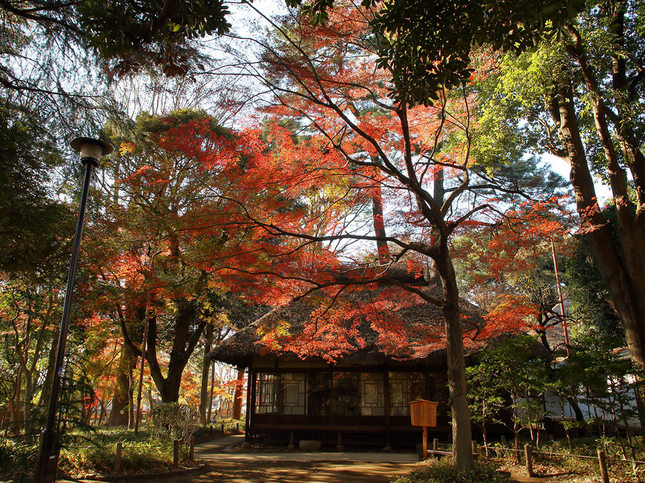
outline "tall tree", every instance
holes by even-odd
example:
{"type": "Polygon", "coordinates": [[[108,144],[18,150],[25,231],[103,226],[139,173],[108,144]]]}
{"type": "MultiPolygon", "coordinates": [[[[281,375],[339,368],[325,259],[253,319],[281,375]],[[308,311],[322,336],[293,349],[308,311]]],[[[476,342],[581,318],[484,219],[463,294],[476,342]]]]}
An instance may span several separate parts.
{"type": "MultiPolygon", "coordinates": [[[[242,294],[249,300],[279,299],[280,284],[256,283],[271,266],[278,263],[270,254],[281,249],[272,235],[249,226],[248,220],[239,218],[237,207],[241,200],[274,217],[299,218],[288,209],[280,213],[280,202],[275,200],[281,186],[270,179],[275,188],[263,190],[253,183],[257,174],[274,175],[261,164],[266,155],[253,147],[262,144],[253,134],[234,133],[222,128],[202,111],[177,111],[163,117],[139,115],[134,136],[120,140],[120,153],[112,158],[106,170],[111,171],[116,183],[106,185],[103,211],[98,211],[92,234],[92,270],[97,278],[97,292],[103,294],[104,311],[109,311],[121,328],[127,361],[122,366],[126,373],[133,359],[141,354],[140,345],[144,317],[148,314],[148,332],[146,356],[151,375],[164,402],[177,402],[181,386],[182,374],[207,325],[219,323],[227,313],[240,312],[235,298],[242,294]],[[255,272],[246,277],[239,272],[251,272],[251,266],[255,272]]],[[[294,257],[282,256],[283,263],[294,263],[294,257]]]]}
{"type": "Polygon", "coordinates": [[[257,69],[257,63],[243,63],[245,70],[262,82],[273,94],[273,103],[266,112],[282,119],[289,117],[298,121],[302,136],[307,136],[307,150],[301,148],[291,155],[288,144],[277,145],[284,160],[295,158],[302,174],[320,164],[321,155],[333,153],[338,159],[336,178],[350,180],[351,191],[366,192],[373,200],[381,189],[386,222],[391,226],[391,235],[377,229],[374,235],[351,226],[341,226],[339,231],[318,236],[290,227],[254,218],[269,231],[302,239],[328,243],[339,240],[361,240],[386,243],[392,248],[390,261],[370,273],[372,282],[387,274],[389,264],[405,260],[417,270],[429,260],[433,260],[441,282],[440,295],[409,286],[407,288],[426,300],[441,306],[445,321],[445,338],[448,349],[448,375],[451,397],[453,441],[456,449],[456,464],[463,469],[472,466],[470,425],[466,394],[461,320],[459,314],[459,297],[449,240],[461,225],[490,207],[473,193],[481,188],[477,174],[470,171],[476,160],[469,156],[472,101],[459,92],[437,91],[438,100],[435,106],[411,108],[406,102],[392,102],[387,95],[397,87],[390,82],[391,72],[378,69],[376,61],[380,38],[372,34],[369,27],[372,12],[359,10],[348,3],[342,3],[329,10],[326,24],[313,25],[300,11],[295,11],[280,24],[273,24],[274,36],[270,41],[248,39],[261,46],[263,69],[257,69]],[[433,182],[441,171],[445,187],[445,198],[435,199],[433,191],[433,182]]]}
{"type": "MultiPolygon", "coordinates": [[[[395,82],[405,98],[415,103],[432,103],[436,84],[458,85],[470,77],[473,48],[479,44],[509,50],[481,89],[482,128],[496,144],[519,143],[528,152],[550,153],[566,161],[571,168],[570,180],[575,192],[577,209],[595,261],[622,321],[633,362],[640,368],[645,367],[645,313],[644,244],[643,202],[644,198],[643,173],[645,159],[642,152],[643,59],[643,4],[631,0],[584,2],[549,1],[547,5],[519,2],[444,2],[420,5],[415,1],[393,0],[386,3],[375,20],[376,27],[386,38],[381,51],[383,64],[393,65],[395,82]],[[599,207],[593,173],[597,173],[609,189],[617,210],[616,230],[612,233],[611,224],[599,207]]],[[[323,10],[330,2],[314,2],[314,9],[323,10]]]]}
{"type": "Polygon", "coordinates": [[[622,322],[633,362],[640,368],[645,367],[645,308],[644,247],[642,241],[645,234],[643,169],[645,165],[642,149],[643,64],[642,5],[627,1],[595,2],[574,21],[566,21],[559,41],[543,42],[519,56],[508,54],[500,58],[499,70],[482,85],[483,114],[487,120],[481,124],[485,130],[493,125],[504,126],[491,136],[503,144],[511,135],[519,140],[525,151],[549,153],[562,159],[571,167],[571,179],[583,233],[588,241],[591,253],[622,322]],[[594,181],[594,175],[610,192],[617,216],[613,220],[599,205],[600,196],[594,181]],[[517,118],[527,122],[517,125],[517,118]]]}
{"type": "MultiPolygon", "coordinates": [[[[564,160],[572,167],[570,176],[583,229],[588,238],[592,254],[623,323],[632,360],[640,368],[645,367],[645,312],[644,247],[642,243],[645,227],[642,214],[645,188],[642,184],[645,159],[642,151],[643,59],[643,4],[632,0],[581,2],[552,1],[544,3],[470,1],[420,3],[413,0],[390,0],[381,5],[372,25],[383,35],[380,64],[391,67],[396,87],[393,97],[416,104],[431,104],[436,98],[437,86],[459,86],[471,78],[474,47],[483,46],[508,51],[481,88],[482,128],[497,145],[521,144],[526,151],[547,152],[564,160]],[[599,208],[593,173],[598,173],[610,190],[617,210],[617,236],[612,235],[611,224],[599,208]]],[[[311,2],[310,8],[323,16],[333,1],[320,0],[311,2]]]]}

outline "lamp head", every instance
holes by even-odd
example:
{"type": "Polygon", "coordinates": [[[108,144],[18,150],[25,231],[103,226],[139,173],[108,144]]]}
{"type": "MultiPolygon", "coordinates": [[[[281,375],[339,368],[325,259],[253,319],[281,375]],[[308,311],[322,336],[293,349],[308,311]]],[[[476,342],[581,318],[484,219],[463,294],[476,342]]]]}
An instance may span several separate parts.
{"type": "Polygon", "coordinates": [[[95,139],[84,137],[78,137],[71,141],[70,145],[80,156],[82,161],[89,158],[97,164],[102,157],[109,154],[113,151],[113,146],[105,142],[95,139]]]}

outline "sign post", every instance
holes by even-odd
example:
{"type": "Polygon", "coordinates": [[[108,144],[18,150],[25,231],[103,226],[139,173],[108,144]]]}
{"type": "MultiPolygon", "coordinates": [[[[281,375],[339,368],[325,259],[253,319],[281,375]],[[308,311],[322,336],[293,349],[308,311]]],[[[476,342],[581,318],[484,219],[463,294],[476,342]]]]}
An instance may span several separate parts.
{"type": "Polygon", "coordinates": [[[425,460],[427,458],[428,446],[428,427],[437,427],[436,418],[438,402],[431,401],[420,399],[409,402],[410,406],[411,424],[414,426],[423,426],[423,439],[422,443],[423,447],[422,459],[425,460]]]}

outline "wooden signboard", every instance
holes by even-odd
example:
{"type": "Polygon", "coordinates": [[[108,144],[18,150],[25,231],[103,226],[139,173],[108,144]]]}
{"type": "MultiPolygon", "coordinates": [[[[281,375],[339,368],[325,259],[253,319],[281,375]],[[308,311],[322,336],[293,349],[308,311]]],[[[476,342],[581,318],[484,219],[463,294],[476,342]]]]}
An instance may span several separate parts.
{"type": "Polygon", "coordinates": [[[437,427],[437,410],[438,402],[417,399],[417,400],[409,402],[410,406],[411,424],[414,426],[423,426],[423,459],[427,458],[428,441],[427,440],[427,427],[437,427]]]}
{"type": "Polygon", "coordinates": [[[409,402],[410,406],[411,424],[414,426],[433,427],[437,427],[436,419],[438,402],[424,400],[421,399],[409,402]]]}

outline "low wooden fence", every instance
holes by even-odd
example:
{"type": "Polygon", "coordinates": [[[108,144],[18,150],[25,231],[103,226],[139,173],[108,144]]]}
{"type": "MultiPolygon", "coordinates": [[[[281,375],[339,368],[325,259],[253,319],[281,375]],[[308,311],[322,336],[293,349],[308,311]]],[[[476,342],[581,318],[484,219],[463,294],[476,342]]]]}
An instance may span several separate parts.
{"type": "MultiPolygon", "coordinates": [[[[597,461],[602,483],[610,483],[609,474],[608,463],[628,464],[635,468],[638,466],[645,465],[645,461],[616,458],[607,457],[605,453],[602,449],[597,449],[597,456],[582,455],[542,451],[534,449],[530,444],[525,444],[524,449],[509,448],[502,446],[489,447],[489,452],[494,452],[498,455],[505,452],[514,453],[517,457],[518,464],[522,464],[522,457],[523,457],[528,476],[536,476],[533,469],[534,455],[543,455],[549,457],[553,457],[574,459],[593,460],[597,461]]],[[[439,457],[452,455],[452,450],[451,445],[443,444],[439,445],[438,440],[434,438],[432,448],[427,451],[427,456],[434,456],[439,457]]],[[[473,440],[473,454],[476,458],[481,454],[479,445],[473,440]]]]}

